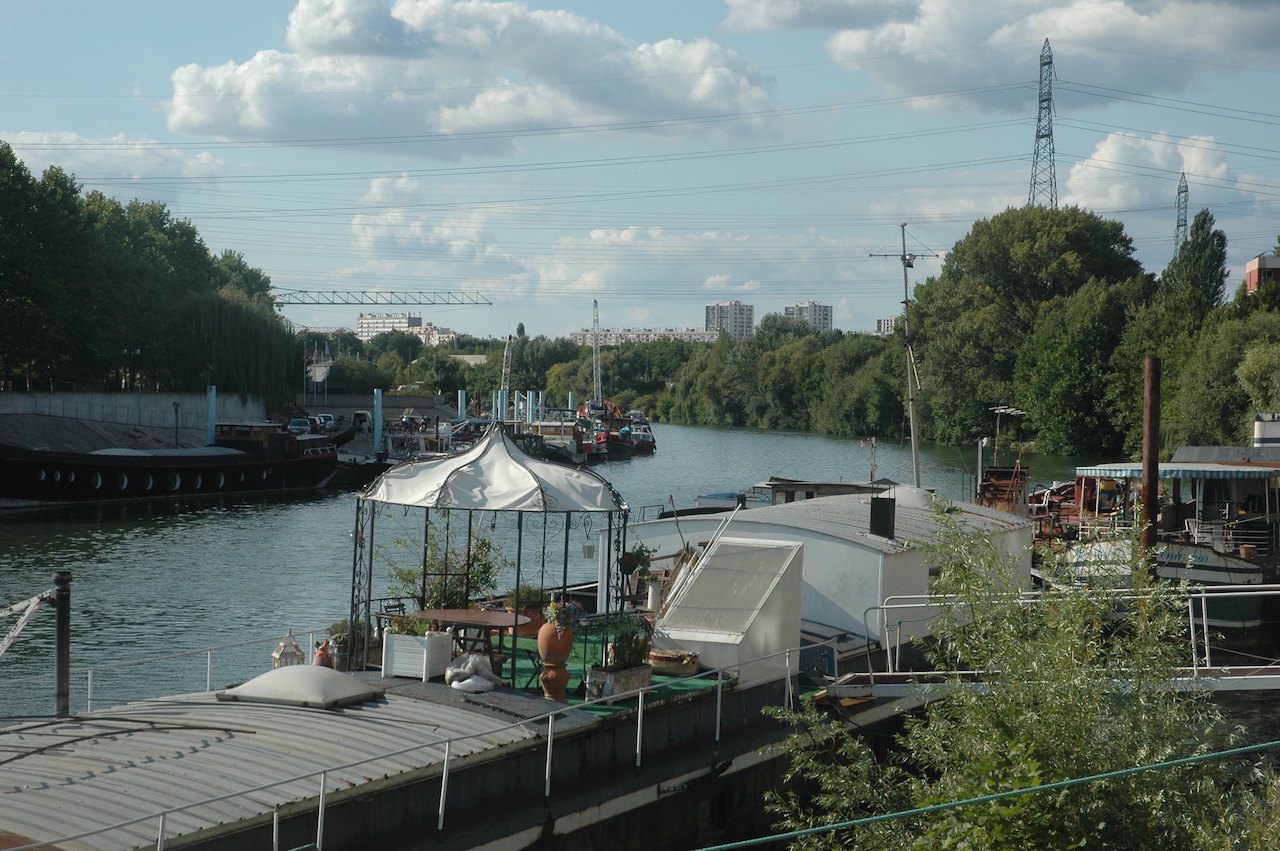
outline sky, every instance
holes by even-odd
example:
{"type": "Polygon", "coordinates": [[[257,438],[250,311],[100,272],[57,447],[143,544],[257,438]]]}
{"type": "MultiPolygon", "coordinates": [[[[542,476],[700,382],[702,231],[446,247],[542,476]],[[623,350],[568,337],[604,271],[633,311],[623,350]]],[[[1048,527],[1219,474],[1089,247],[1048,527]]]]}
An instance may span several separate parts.
{"type": "Polygon", "coordinates": [[[900,311],[905,289],[937,274],[945,254],[978,221],[1026,204],[1031,193],[1043,46],[1052,48],[1053,161],[1057,200],[1122,222],[1146,271],[1159,274],[1175,252],[1178,178],[1187,177],[1189,221],[1207,208],[1229,240],[1229,292],[1235,292],[1248,259],[1276,248],[1280,228],[1280,16],[1272,0],[648,0],[644,3],[465,0],[219,0],[215,3],[0,0],[0,134],[34,175],[59,165],[89,191],[166,204],[174,217],[191,220],[212,252],[234,250],[270,277],[276,294],[297,301],[327,300],[335,293],[414,293],[442,304],[284,304],[281,312],[299,327],[354,329],[359,313],[413,313],[436,325],[487,338],[524,331],[556,338],[592,326],[594,301],[602,328],[702,328],[706,303],[735,299],[754,305],[756,320],[798,301],[829,304],[837,329],[864,333],[900,311]],[[914,261],[904,282],[903,240],[914,261]]]}

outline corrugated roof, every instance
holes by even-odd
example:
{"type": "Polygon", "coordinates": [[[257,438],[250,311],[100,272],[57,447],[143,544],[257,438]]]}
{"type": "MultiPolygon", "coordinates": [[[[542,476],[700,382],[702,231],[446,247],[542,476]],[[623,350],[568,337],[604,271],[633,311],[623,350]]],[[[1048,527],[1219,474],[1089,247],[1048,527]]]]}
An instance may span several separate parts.
{"type": "MultiPolygon", "coordinates": [[[[217,701],[214,691],[134,703],[73,718],[29,723],[0,730],[0,828],[39,841],[86,832],[172,808],[402,750],[414,744],[440,743],[329,772],[327,793],[332,801],[372,780],[415,771],[431,771],[444,760],[444,739],[477,736],[453,742],[450,761],[538,736],[534,725],[512,727],[510,719],[395,695],[337,710],[217,701]]],[[[319,776],[287,781],[278,787],[170,814],[167,819],[168,838],[271,813],[276,805],[319,795],[319,776]]],[[[140,823],[58,846],[67,850],[155,846],[159,820],[150,817],[140,823]]]]}
{"type": "MultiPolygon", "coordinates": [[[[783,525],[849,541],[883,553],[893,553],[905,550],[911,542],[931,540],[938,531],[938,521],[927,501],[922,508],[912,504],[916,497],[895,499],[894,539],[870,534],[871,494],[851,494],[826,496],[740,511],[730,525],[727,534],[734,535],[734,530],[753,525],[783,525]]],[[[951,503],[953,512],[968,529],[988,534],[1003,532],[1032,525],[1028,518],[967,502],[951,503]]],[[[709,519],[716,520],[718,515],[710,515],[709,519]]]]}

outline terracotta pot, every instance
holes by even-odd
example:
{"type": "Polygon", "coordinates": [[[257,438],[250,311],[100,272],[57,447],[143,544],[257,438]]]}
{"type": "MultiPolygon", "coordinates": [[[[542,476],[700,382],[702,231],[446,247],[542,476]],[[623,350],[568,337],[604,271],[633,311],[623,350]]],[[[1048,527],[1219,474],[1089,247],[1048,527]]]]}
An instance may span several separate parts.
{"type": "Polygon", "coordinates": [[[571,654],[574,640],[573,630],[569,627],[561,627],[558,635],[555,623],[545,622],[538,628],[537,639],[538,652],[544,664],[563,665],[571,654]]]}
{"type": "Polygon", "coordinates": [[[537,640],[539,654],[543,661],[544,668],[538,679],[542,684],[545,698],[559,702],[565,702],[565,694],[569,676],[565,663],[571,654],[574,638],[572,628],[562,627],[558,633],[554,623],[545,623],[539,628],[537,640]]]}

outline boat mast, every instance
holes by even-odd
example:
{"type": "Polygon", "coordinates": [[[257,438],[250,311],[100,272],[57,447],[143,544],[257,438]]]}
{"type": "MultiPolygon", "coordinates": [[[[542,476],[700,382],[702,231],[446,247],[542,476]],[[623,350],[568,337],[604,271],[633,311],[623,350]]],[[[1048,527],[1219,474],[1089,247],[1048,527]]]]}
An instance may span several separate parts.
{"type": "Polygon", "coordinates": [[[600,365],[599,332],[598,301],[593,299],[593,317],[592,336],[593,358],[593,401],[598,403],[603,401],[600,365]]]}

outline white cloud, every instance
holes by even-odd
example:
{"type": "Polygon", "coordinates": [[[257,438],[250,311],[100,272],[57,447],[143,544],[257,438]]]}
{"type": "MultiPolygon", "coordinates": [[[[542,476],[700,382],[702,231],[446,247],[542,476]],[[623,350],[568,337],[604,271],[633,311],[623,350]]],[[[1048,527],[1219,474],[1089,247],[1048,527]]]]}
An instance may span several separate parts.
{"type": "MultiPolygon", "coordinates": [[[[532,10],[522,3],[481,0],[398,0],[391,8],[376,0],[299,0],[291,15],[287,36],[290,51],[263,50],[243,61],[214,66],[186,65],[173,71],[174,94],[168,117],[171,131],[233,139],[335,139],[510,131],[599,123],[618,123],[695,116],[713,112],[752,112],[768,106],[770,99],[759,74],[734,53],[706,39],[632,44],[610,28],[564,11],[532,10]]],[[[514,137],[500,135],[453,145],[426,139],[406,148],[417,155],[446,158],[508,150],[514,137]]],[[[649,133],[706,135],[724,130],[667,125],[648,129],[649,133]]]]}
{"type": "MultiPolygon", "coordinates": [[[[1131,210],[1153,205],[1172,204],[1175,187],[1170,187],[1171,175],[1186,173],[1189,182],[1197,185],[1197,206],[1204,206],[1213,199],[1223,198],[1235,183],[1224,155],[1211,137],[1198,137],[1176,140],[1164,133],[1149,138],[1125,133],[1112,133],[1096,145],[1089,158],[1071,166],[1066,183],[1067,192],[1060,195],[1060,203],[1073,204],[1102,212],[1131,210]]],[[[1233,201],[1239,198],[1238,192],[1229,191],[1233,201]]]]}
{"type": "MultiPolygon", "coordinates": [[[[0,131],[0,137],[8,142],[30,171],[37,176],[53,164],[72,174],[81,182],[107,181],[116,186],[122,181],[179,174],[190,177],[208,176],[223,173],[224,162],[209,152],[196,152],[172,148],[151,139],[120,134],[109,137],[91,138],[72,132],[0,131]]],[[[136,193],[137,189],[127,188],[118,192],[113,190],[109,194],[121,195],[136,193]]]]}
{"type": "MultiPolygon", "coordinates": [[[[1280,18],[1273,6],[1248,0],[1174,0],[1158,3],[1130,0],[991,0],[980,3],[958,3],[951,0],[921,0],[911,14],[876,24],[852,23],[830,37],[826,45],[830,58],[869,75],[887,94],[904,95],[935,91],[969,91],[966,97],[919,102],[919,108],[938,109],[1000,108],[1025,112],[1036,103],[1038,57],[1045,38],[1049,38],[1059,79],[1107,86],[1124,79],[1126,89],[1151,93],[1175,93],[1190,89],[1201,74],[1219,69],[1224,48],[1241,64],[1275,65],[1274,45],[1280,38],[1280,18]],[[1026,83],[1022,88],[996,92],[986,87],[1026,83]]],[[[1055,89],[1055,101],[1060,109],[1080,100],[1067,88],[1055,89]]],[[[831,4],[817,2],[799,5],[811,12],[831,4]]],[[[909,5],[894,7],[897,14],[909,9],[909,5]]],[[[745,0],[733,5],[751,7],[745,0]]]]}
{"type": "Polygon", "coordinates": [[[760,31],[789,28],[838,28],[879,26],[891,21],[907,19],[918,11],[920,0],[726,0],[729,12],[724,23],[727,29],[738,31],[760,31]]]}

